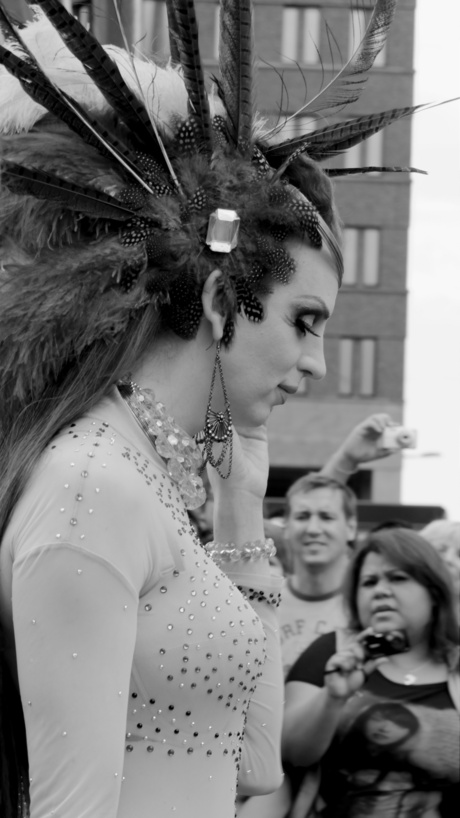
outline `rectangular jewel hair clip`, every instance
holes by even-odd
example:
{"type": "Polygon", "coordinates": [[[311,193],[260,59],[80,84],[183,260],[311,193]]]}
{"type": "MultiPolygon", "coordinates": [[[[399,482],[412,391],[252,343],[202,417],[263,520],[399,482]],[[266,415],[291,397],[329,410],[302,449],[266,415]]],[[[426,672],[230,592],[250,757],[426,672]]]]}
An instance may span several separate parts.
{"type": "Polygon", "coordinates": [[[224,209],[217,209],[210,214],[206,241],[212,252],[228,253],[236,247],[238,242],[238,236],[240,223],[240,219],[236,211],[224,209]]]}

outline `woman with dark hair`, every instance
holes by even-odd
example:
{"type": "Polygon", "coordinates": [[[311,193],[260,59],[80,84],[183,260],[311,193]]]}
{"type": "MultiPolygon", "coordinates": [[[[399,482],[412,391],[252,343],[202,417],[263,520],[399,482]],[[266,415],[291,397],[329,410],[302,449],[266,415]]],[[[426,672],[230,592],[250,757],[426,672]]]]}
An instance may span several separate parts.
{"type": "Polygon", "coordinates": [[[350,562],[344,590],[350,625],[347,633],[330,633],[319,638],[304,653],[291,670],[287,681],[283,749],[285,759],[298,768],[320,763],[321,785],[308,804],[300,792],[297,804],[304,803],[302,809],[292,815],[348,816],[423,816],[453,818],[459,783],[460,691],[458,635],[450,577],[440,556],[413,530],[393,528],[372,533],[350,562]],[[371,656],[368,648],[369,636],[384,646],[371,656]],[[403,633],[407,642],[392,649],[392,641],[403,633]]]}
{"type": "Polygon", "coordinates": [[[198,29],[192,0],[167,0],[172,61],[166,67],[99,42],[56,0],[34,0],[35,22],[20,30],[0,7],[8,47],[1,46],[0,123],[1,140],[0,457],[0,608],[2,632],[1,818],[25,812],[30,778],[30,818],[166,818],[234,817],[235,795],[271,791],[282,781],[279,754],[283,690],[275,608],[282,579],[272,574],[273,541],[264,537],[262,509],[268,474],[266,423],[272,409],[296,392],[303,377],[324,377],[323,335],[344,270],[331,181],[318,163],[375,133],[411,109],[402,109],[323,127],[325,112],[357,99],[369,68],[383,46],[396,3],[378,0],[363,41],[336,80],[314,99],[311,113],[322,111],[320,132],[288,139],[253,116],[251,3],[247,0],[222,0],[218,93],[208,96],[198,46],[198,29]],[[206,499],[200,473],[206,462],[214,496],[214,541],[202,548],[186,514],[206,499]]]}

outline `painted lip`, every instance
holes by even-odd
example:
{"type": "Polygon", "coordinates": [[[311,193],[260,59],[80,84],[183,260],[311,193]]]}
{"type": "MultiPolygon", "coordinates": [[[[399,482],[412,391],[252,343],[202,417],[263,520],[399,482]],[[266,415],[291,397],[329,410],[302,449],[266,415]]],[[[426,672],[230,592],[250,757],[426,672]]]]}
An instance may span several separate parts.
{"type": "Polygon", "coordinates": [[[279,397],[278,403],[283,404],[287,401],[289,396],[297,392],[297,387],[286,387],[279,385],[276,390],[279,397]]]}
{"type": "Polygon", "coordinates": [[[297,384],[296,386],[280,385],[278,388],[289,395],[291,394],[295,394],[298,390],[299,386],[297,384]]]}

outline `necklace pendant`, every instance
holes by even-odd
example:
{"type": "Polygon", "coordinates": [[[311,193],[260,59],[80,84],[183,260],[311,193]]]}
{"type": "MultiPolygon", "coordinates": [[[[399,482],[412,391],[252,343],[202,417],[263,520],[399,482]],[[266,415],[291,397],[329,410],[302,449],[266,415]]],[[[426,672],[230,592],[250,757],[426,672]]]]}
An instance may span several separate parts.
{"type": "Polygon", "coordinates": [[[411,685],[415,683],[417,679],[417,677],[412,673],[406,673],[403,679],[403,684],[406,685],[411,685]]]}

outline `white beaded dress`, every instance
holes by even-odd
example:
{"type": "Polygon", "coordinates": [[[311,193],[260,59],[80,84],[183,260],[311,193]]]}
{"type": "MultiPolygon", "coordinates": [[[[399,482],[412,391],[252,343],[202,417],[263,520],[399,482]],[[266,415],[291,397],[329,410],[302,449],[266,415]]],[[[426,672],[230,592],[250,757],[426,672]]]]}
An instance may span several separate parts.
{"type": "MultiPolygon", "coordinates": [[[[3,623],[16,659],[27,733],[31,783],[31,818],[167,818],[233,818],[237,779],[244,793],[262,793],[280,785],[279,743],[282,714],[282,678],[275,609],[265,601],[249,602],[206,554],[194,536],[179,491],[162,470],[162,463],[116,391],[90,414],[63,431],[46,450],[14,512],[2,543],[0,599],[3,623]]],[[[278,591],[278,576],[252,577],[252,585],[269,593],[278,591]]]]}

